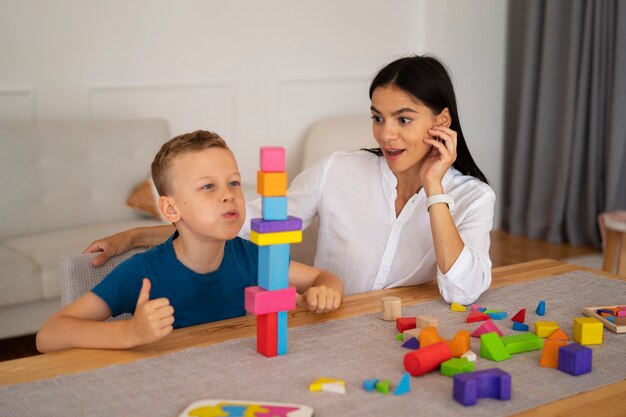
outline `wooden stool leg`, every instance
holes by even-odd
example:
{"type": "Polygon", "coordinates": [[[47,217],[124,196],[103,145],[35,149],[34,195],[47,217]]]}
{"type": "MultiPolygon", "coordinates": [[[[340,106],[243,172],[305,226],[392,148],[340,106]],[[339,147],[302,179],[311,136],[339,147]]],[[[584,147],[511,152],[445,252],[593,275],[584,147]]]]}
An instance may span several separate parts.
{"type": "Polygon", "coordinates": [[[618,233],[612,230],[607,230],[606,239],[604,249],[603,263],[602,270],[608,272],[613,272],[613,268],[615,263],[615,255],[616,257],[618,239],[619,239],[618,233]]]}
{"type": "Polygon", "coordinates": [[[618,266],[617,273],[621,275],[626,275],[626,233],[621,233],[621,247],[618,262],[618,266]]]}

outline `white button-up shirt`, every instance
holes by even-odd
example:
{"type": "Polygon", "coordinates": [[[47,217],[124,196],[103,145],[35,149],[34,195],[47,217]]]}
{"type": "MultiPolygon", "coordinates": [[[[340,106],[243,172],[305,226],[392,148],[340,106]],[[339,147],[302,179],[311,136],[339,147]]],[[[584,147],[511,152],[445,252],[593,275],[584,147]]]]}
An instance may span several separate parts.
{"type": "MultiPolygon", "coordinates": [[[[437,266],[425,194],[423,188],[411,197],[397,217],[395,211],[397,180],[383,158],[365,151],[335,153],[298,175],[293,181],[288,191],[288,210],[290,215],[302,218],[305,229],[318,214],[320,221],[315,266],[336,274],[344,282],[346,295],[392,287],[422,284],[437,278],[441,294],[447,302],[473,303],[491,284],[491,262],[489,257],[490,233],[493,223],[495,194],[488,185],[473,177],[463,175],[453,167],[445,174],[442,184],[445,193],[454,198],[454,209],[451,213],[464,244],[464,249],[448,272],[444,275],[437,266]]],[[[248,206],[248,218],[261,217],[261,202],[259,198],[248,206]]],[[[245,238],[249,233],[249,221],[246,220],[242,234],[245,238]]]]}

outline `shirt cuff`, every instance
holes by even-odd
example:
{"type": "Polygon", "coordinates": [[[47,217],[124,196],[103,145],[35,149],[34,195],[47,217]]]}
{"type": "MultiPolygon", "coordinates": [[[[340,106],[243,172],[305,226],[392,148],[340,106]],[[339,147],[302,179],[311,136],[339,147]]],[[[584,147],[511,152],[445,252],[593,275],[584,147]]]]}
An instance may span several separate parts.
{"type": "Polygon", "coordinates": [[[465,245],[459,256],[448,272],[445,275],[437,266],[437,279],[440,292],[445,301],[450,303],[454,302],[465,305],[471,304],[489,287],[491,280],[491,276],[490,265],[485,266],[488,270],[475,263],[483,263],[479,260],[474,258],[471,250],[465,245]],[[489,276],[485,287],[485,271],[489,276]]]}

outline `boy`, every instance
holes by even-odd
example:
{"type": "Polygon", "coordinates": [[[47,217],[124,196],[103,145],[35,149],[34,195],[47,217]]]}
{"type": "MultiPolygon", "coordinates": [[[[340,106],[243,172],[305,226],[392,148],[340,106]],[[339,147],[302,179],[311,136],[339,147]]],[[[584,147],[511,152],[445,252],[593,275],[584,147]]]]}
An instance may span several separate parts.
{"type": "MultiPolygon", "coordinates": [[[[237,164],[233,154],[219,135],[205,131],[197,131],[175,137],[163,145],[152,163],[152,176],[159,194],[159,208],[165,217],[176,226],[176,231],[165,243],[129,259],[119,265],[91,291],[53,315],[36,335],[38,351],[47,352],[77,347],[123,349],[158,341],[176,328],[245,315],[244,302],[244,288],[257,284],[258,248],[250,242],[236,237],[245,219],[245,207],[237,164]],[[109,316],[133,312],[132,319],[104,322],[109,316]]],[[[291,261],[289,271],[289,282],[298,290],[297,304],[318,312],[330,311],[338,308],[343,294],[343,285],[337,276],[306,265],[291,261]]]]}

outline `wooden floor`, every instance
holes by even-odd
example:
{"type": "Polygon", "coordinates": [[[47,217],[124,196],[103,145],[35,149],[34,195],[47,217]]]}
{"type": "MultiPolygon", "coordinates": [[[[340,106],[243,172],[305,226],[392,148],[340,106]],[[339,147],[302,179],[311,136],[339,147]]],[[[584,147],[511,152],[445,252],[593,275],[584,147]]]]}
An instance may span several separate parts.
{"type": "MultiPolygon", "coordinates": [[[[553,244],[540,240],[535,240],[509,235],[501,231],[493,231],[491,235],[492,239],[490,252],[493,266],[496,267],[543,258],[563,259],[595,253],[599,253],[597,249],[590,247],[576,247],[559,244],[553,244]]],[[[0,340],[0,361],[20,358],[38,354],[35,347],[35,339],[34,334],[20,337],[0,340]]]]}

